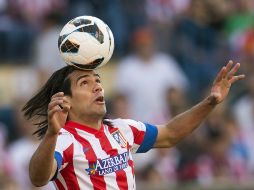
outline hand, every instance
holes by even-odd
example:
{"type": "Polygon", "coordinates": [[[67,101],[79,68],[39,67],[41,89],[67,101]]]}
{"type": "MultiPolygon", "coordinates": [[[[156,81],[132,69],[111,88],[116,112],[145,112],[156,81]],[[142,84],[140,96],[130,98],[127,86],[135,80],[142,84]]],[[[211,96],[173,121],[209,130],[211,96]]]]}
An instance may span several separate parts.
{"type": "Polygon", "coordinates": [[[233,67],[233,61],[230,60],[226,66],[222,67],[222,68],[216,77],[213,84],[209,98],[211,98],[212,104],[214,105],[218,104],[224,100],[228,94],[229,91],[232,84],[241,79],[245,78],[245,75],[241,74],[242,75],[235,75],[238,70],[240,67],[240,63],[236,63],[233,67]]]}
{"type": "Polygon", "coordinates": [[[68,113],[70,109],[70,105],[68,105],[68,102],[63,92],[58,92],[51,97],[51,100],[48,106],[48,126],[47,134],[55,135],[59,133],[60,129],[64,126],[67,119],[68,113]]]}

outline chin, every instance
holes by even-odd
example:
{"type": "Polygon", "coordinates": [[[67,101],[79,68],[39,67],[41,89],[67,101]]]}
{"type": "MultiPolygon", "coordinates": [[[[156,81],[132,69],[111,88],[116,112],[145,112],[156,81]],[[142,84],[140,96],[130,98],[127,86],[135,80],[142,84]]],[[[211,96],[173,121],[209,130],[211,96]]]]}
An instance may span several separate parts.
{"type": "Polygon", "coordinates": [[[104,110],[97,110],[100,112],[97,112],[97,115],[103,118],[106,114],[106,109],[102,109],[104,110]]]}
{"type": "Polygon", "coordinates": [[[95,116],[99,118],[103,118],[106,114],[106,107],[104,106],[99,106],[101,107],[93,108],[93,112],[91,109],[92,112],[89,112],[94,116],[95,116]]]}

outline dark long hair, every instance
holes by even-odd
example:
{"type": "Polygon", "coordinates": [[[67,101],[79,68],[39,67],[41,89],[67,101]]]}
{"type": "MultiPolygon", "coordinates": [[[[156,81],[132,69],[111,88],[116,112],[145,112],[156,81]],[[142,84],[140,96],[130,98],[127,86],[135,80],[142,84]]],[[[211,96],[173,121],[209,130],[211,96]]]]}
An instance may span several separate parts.
{"type": "Polygon", "coordinates": [[[47,112],[48,108],[48,103],[49,105],[52,95],[53,95],[58,92],[62,91],[66,95],[72,96],[71,95],[71,82],[68,76],[75,70],[77,70],[77,69],[71,66],[66,66],[62,68],[53,73],[44,86],[40,89],[38,93],[31,98],[25,105],[22,109],[23,112],[25,117],[30,120],[30,119],[36,121],[35,125],[38,127],[34,134],[37,134],[40,139],[44,136],[48,128],[48,116],[47,112]]]}
{"type": "MultiPolygon", "coordinates": [[[[24,111],[24,116],[28,119],[34,120],[36,121],[35,125],[37,126],[37,130],[34,132],[40,139],[43,138],[48,128],[48,105],[50,102],[53,95],[58,92],[64,92],[64,94],[68,96],[72,96],[71,87],[71,81],[69,77],[69,76],[73,71],[78,70],[80,70],[76,68],[71,66],[66,66],[61,69],[60,69],[53,73],[44,86],[40,89],[38,93],[31,98],[25,105],[22,109],[23,113],[24,111]]],[[[103,122],[105,125],[112,126],[112,123],[104,117],[103,122]]]]}

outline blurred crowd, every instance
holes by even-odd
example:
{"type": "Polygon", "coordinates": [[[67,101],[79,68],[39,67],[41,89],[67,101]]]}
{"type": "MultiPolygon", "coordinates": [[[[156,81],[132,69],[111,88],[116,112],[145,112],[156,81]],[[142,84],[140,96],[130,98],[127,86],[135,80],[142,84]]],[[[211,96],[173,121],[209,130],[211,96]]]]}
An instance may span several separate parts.
{"type": "MultiPolygon", "coordinates": [[[[165,184],[172,188],[187,183],[194,183],[202,187],[211,187],[215,184],[239,186],[249,184],[254,189],[254,151],[252,147],[254,143],[254,0],[96,0],[0,0],[0,181],[0,189],[7,190],[25,190],[36,189],[30,183],[28,175],[28,162],[40,141],[32,134],[35,130],[32,124],[24,119],[21,110],[24,104],[43,84],[52,73],[59,68],[65,66],[59,55],[57,44],[58,36],[62,26],[71,18],[82,15],[92,15],[100,18],[108,24],[114,34],[115,42],[115,49],[113,57],[105,67],[111,68],[101,72],[110,72],[111,78],[103,81],[106,89],[110,86],[107,99],[108,118],[129,118],[154,124],[161,124],[167,122],[173,117],[189,108],[207,96],[214,78],[219,69],[230,59],[241,63],[241,72],[247,76],[245,80],[241,81],[232,88],[229,97],[213,111],[199,129],[175,147],[170,149],[151,150],[147,154],[134,155],[136,176],[136,181],[157,185],[165,184]]],[[[40,189],[50,190],[54,189],[51,184],[40,189]]]]}

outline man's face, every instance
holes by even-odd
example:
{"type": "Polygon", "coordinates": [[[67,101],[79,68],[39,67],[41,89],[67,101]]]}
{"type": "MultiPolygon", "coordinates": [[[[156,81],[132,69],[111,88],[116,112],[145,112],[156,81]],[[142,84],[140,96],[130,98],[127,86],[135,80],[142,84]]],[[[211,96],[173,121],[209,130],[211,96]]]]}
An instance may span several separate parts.
{"type": "Polygon", "coordinates": [[[88,118],[93,119],[102,119],[103,117],[106,113],[106,108],[104,98],[104,89],[102,88],[100,76],[96,73],[93,71],[84,71],[76,70],[70,75],[71,85],[72,96],[68,99],[70,99],[70,104],[71,108],[69,114],[69,119],[72,120],[81,121],[88,118]]]}

